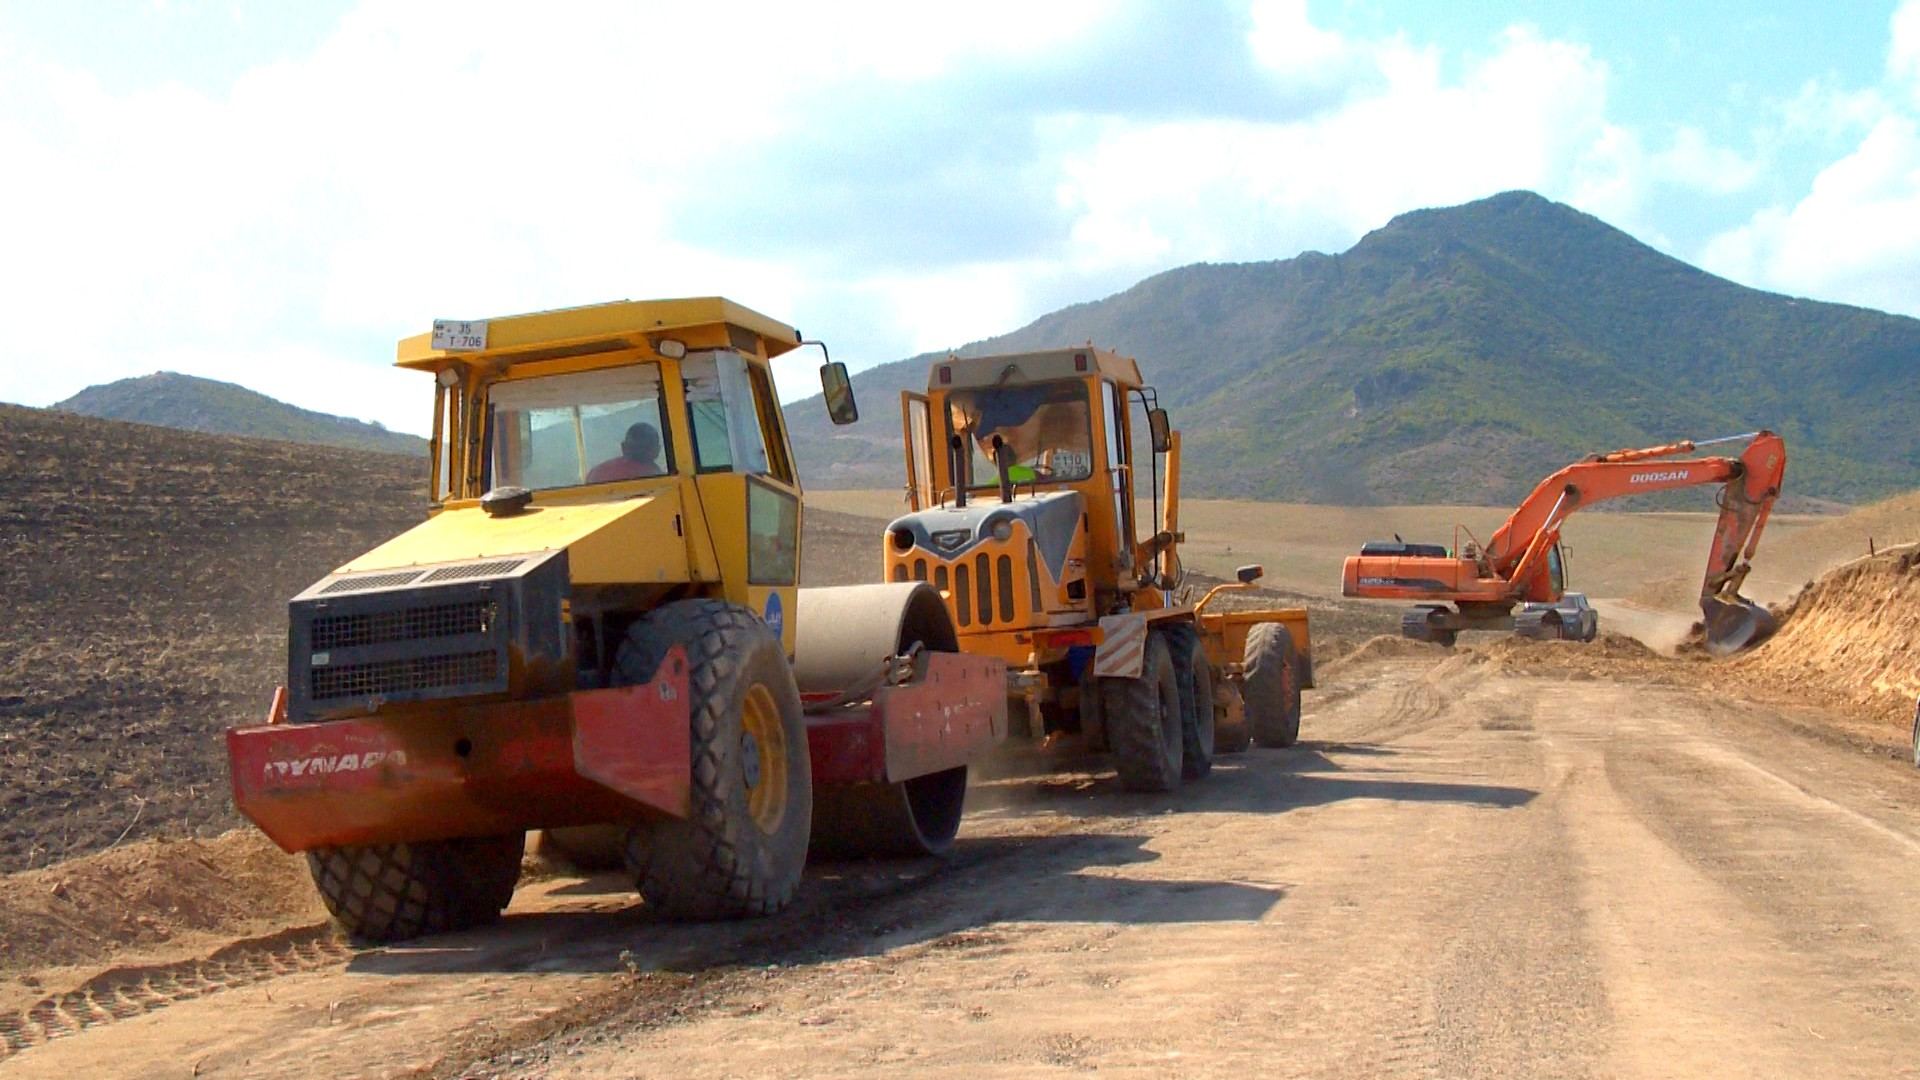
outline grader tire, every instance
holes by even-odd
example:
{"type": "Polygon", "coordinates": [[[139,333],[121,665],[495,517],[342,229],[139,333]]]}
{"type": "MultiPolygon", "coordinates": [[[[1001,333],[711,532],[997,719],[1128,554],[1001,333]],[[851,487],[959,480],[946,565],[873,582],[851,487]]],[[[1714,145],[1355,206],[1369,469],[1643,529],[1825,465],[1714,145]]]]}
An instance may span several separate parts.
{"type": "Polygon", "coordinates": [[[1113,677],[1099,679],[1107,735],[1122,786],[1132,792],[1164,792],[1174,790],[1182,780],[1185,741],[1180,683],[1166,635],[1155,632],[1147,634],[1140,677],[1135,678],[1113,677]]]}
{"type": "Polygon", "coordinates": [[[1244,656],[1244,707],[1254,742],[1262,748],[1289,748],[1297,742],[1301,715],[1301,690],[1300,667],[1290,631],[1281,623],[1263,623],[1253,626],[1247,638],[1244,656]]]}
{"type": "Polygon", "coordinates": [[[731,919],[773,914],[791,902],[806,861],[812,804],[811,774],[801,701],[778,637],[753,612],[718,600],[698,599],[667,603],[633,625],[615,656],[618,681],[627,686],[651,680],[668,647],[684,646],[689,664],[691,763],[689,812],[687,818],[637,824],[626,834],[626,862],[645,904],[666,917],[685,920],[731,919]]]}
{"type": "Polygon", "coordinates": [[[494,922],[510,901],[519,876],[525,840],[524,832],[502,836],[313,849],[307,853],[308,867],[328,911],[352,937],[371,942],[393,942],[429,934],[455,931],[494,922]]]}
{"type": "Polygon", "coordinates": [[[1211,771],[1217,739],[1212,673],[1200,635],[1191,626],[1177,626],[1167,634],[1180,687],[1183,746],[1182,777],[1188,781],[1203,778],[1211,771]]]}

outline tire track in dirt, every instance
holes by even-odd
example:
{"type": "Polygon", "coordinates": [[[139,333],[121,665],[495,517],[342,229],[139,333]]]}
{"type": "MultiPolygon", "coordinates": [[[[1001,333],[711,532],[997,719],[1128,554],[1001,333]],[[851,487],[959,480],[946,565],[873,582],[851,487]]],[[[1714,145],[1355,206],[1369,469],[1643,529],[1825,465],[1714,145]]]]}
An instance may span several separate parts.
{"type": "Polygon", "coordinates": [[[1803,788],[1762,765],[1723,749],[1675,738],[1656,747],[1632,743],[1607,754],[1607,779],[1643,825],[1700,876],[1716,886],[1764,927],[1767,942],[1825,976],[1817,981],[1838,988],[1825,997],[1858,1017],[1898,1021],[1920,1015],[1920,985],[1907,958],[1920,954],[1920,902],[1910,885],[1920,867],[1920,847],[1913,838],[1803,788]],[[1716,809],[1707,814],[1681,812],[1701,789],[1715,792],[1716,809]],[[1803,883],[1793,890],[1772,887],[1784,878],[1803,883]]]}
{"type": "MultiPolygon", "coordinates": [[[[425,938],[402,947],[355,948],[329,924],[303,926],[235,942],[203,957],[178,962],[108,968],[70,989],[0,1018],[0,1064],[30,1064],[51,1046],[96,1037],[109,1025],[233,990],[296,975],[346,978],[361,957],[394,974],[530,971],[571,953],[586,961],[586,968],[628,972],[585,994],[568,991],[565,1004],[492,1017],[472,1031],[417,1031],[416,1046],[438,1046],[437,1062],[418,1067],[427,1076],[464,1076],[472,1063],[616,1015],[651,1015],[661,1022],[679,1022],[723,1007],[737,986],[759,986],[763,975],[828,958],[882,949],[887,934],[919,935],[918,920],[899,913],[944,906],[933,884],[1035,856],[1035,847],[1076,829],[1073,815],[1012,819],[960,843],[949,857],[938,861],[823,863],[811,868],[799,903],[773,919],[707,926],[651,920],[623,921],[617,909],[606,918],[584,917],[577,901],[545,895],[511,909],[506,924],[461,935],[478,946],[452,971],[433,958],[446,953],[442,938],[425,938]],[[540,915],[557,916],[542,927],[540,915]]],[[[192,1039],[204,1051],[205,1031],[190,1032],[191,1020],[176,1033],[143,1036],[159,1055],[192,1039]]],[[[330,1045],[391,1038],[391,1029],[375,1032],[350,1026],[326,1033],[330,1045]]],[[[328,991],[347,1015],[365,989],[328,991]]],[[[235,1004],[229,1019],[263,1009],[256,995],[235,1004]]],[[[379,1006],[406,1008],[408,990],[379,1006]]],[[[58,1056],[41,1064],[54,1074],[64,1071],[58,1056]]],[[[380,994],[396,989],[392,980],[382,980],[380,994]]],[[[588,906],[607,914],[601,898],[588,906]]]]}
{"type": "Polygon", "coordinates": [[[345,965],[357,953],[330,924],[316,924],[235,942],[205,957],[171,963],[117,967],[100,972],[69,991],[47,997],[28,1008],[0,1018],[0,1062],[38,1046],[122,1020],[145,1015],[179,1003],[289,975],[345,965]]]}

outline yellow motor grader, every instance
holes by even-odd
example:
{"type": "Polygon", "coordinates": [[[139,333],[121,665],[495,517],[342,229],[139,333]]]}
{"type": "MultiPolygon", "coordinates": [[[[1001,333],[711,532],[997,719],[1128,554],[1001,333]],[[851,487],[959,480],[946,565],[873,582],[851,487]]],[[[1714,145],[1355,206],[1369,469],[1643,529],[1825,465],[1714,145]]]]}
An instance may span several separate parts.
{"type": "Polygon", "coordinates": [[[1215,753],[1292,745],[1298,737],[1302,689],[1313,685],[1308,617],[1304,609],[1218,610],[1222,594],[1257,582],[1262,568],[1251,565],[1192,604],[1175,599],[1186,575],[1179,559],[1179,438],[1132,359],[1090,346],[1005,355],[944,359],[931,365],[927,392],[902,397],[908,513],[889,524],[884,542],[883,570],[891,583],[929,583],[945,600],[964,652],[1006,661],[1013,733],[1036,738],[1074,734],[1094,749],[1110,749],[1124,787],[1163,792],[1209,773],[1215,753]]]}
{"type": "MultiPolygon", "coordinates": [[[[810,848],[857,855],[934,853],[952,841],[961,816],[968,764],[1006,735],[1003,662],[961,653],[948,611],[931,587],[909,583],[799,590],[802,497],[768,362],[804,343],[791,327],[721,298],[610,303],[475,322],[447,322],[399,344],[398,364],[434,378],[428,520],[326,576],[291,601],[287,681],[264,724],[227,733],[235,804],[286,851],[304,851],[325,904],[354,935],[386,941],[493,920],[513,894],[527,829],[611,830],[646,904],[675,917],[722,918],[773,913],[792,898],[810,848]]],[[[843,366],[828,362],[821,372],[836,423],[858,416],[843,366]]]]}

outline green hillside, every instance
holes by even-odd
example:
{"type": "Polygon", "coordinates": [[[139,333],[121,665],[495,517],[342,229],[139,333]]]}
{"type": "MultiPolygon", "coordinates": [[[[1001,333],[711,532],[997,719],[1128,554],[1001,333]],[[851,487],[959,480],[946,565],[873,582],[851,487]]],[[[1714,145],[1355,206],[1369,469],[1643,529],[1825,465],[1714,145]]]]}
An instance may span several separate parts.
{"type": "Polygon", "coordinates": [[[57,410],[84,415],[208,433],[237,435],[426,457],[426,439],[390,431],[379,425],[299,408],[237,385],[169,371],[90,387],[52,407],[57,410]]]}
{"type": "MultiPolygon", "coordinates": [[[[1136,356],[1184,434],[1187,491],[1201,495],[1350,504],[1436,502],[1498,504],[1518,499],[1544,474],[1591,451],[1774,428],[1789,440],[1789,495],[1853,503],[1910,489],[1920,467],[1920,320],[1749,290],[1657,252],[1595,218],[1530,193],[1511,192],[1466,205],[1404,214],[1338,256],[1313,253],[1274,263],[1188,266],[1157,275],[1118,295],[1054,312],[1019,330],[957,350],[970,355],[1092,342],[1136,356]]],[[[897,392],[923,388],[928,357],[915,357],[856,375],[865,419],[848,429],[831,429],[816,399],[789,407],[806,479],[822,487],[899,485],[897,392]]]]}

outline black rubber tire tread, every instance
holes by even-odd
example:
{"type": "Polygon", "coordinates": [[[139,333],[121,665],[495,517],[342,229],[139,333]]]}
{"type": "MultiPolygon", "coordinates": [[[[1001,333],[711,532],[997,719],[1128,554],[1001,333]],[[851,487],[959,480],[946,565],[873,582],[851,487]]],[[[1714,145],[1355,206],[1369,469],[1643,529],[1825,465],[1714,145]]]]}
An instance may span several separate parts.
{"type": "Polygon", "coordinates": [[[1184,743],[1180,686],[1166,634],[1150,630],[1145,641],[1141,675],[1137,678],[1101,678],[1100,684],[1107,737],[1122,786],[1131,792],[1170,792],[1180,784],[1183,773],[1184,743]]]}
{"type": "Polygon", "coordinates": [[[1167,634],[1181,693],[1183,750],[1182,777],[1189,781],[1201,779],[1210,773],[1217,740],[1216,712],[1213,701],[1213,677],[1200,634],[1193,626],[1178,625],[1168,628],[1167,634]]]}
{"type": "Polygon", "coordinates": [[[1250,628],[1244,651],[1244,709],[1254,742],[1264,748],[1286,748],[1297,743],[1301,716],[1299,664],[1290,631],[1282,623],[1260,623],[1250,628]]]}
{"type": "Polygon", "coordinates": [[[525,842],[524,832],[491,837],[321,848],[307,852],[309,870],[328,911],[352,937],[371,942],[393,942],[429,934],[455,931],[494,922],[511,900],[520,872],[525,842]]]}
{"type": "Polygon", "coordinates": [[[627,832],[626,863],[647,906],[663,916],[685,920],[715,920],[764,916],[781,910],[792,900],[804,868],[811,825],[812,795],[810,762],[801,700],[779,639],[752,611],[720,600],[696,599],[664,604],[631,626],[615,657],[615,682],[625,686],[650,681],[669,647],[681,644],[687,651],[691,739],[690,813],[686,818],[637,824],[627,832]],[[788,747],[788,805],[774,834],[764,833],[749,814],[741,757],[743,703],[750,686],[765,684],[779,708],[788,747]]]}

